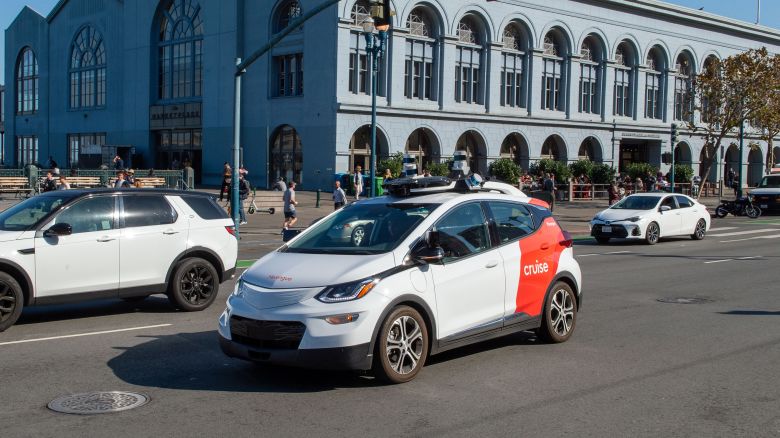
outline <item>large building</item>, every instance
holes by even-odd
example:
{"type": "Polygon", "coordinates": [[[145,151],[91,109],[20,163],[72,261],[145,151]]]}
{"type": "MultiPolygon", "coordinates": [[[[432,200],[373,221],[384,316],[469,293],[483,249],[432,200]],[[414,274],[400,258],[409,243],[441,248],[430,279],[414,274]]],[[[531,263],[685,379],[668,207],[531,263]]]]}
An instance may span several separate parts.
{"type": "MultiPolygon", "coordinates": [[[[485,173],[491,160],[508,156],[524,167],[544,156],[567,162],[585,158],[623,168],[630,162],[650,162],[663,168],[661,154],[670,151],[670,125],[687,117],[693,76],[712,60],[764,45],[772,52],[780,52],[780,31],[650,0],[392,0],[396,14],[379,75],[378,149],[381,156],[401,151],[417,155],[422,165],[451,157],[455,150],[466,150],[472,168],[485,173]]],[[[136,167],[175,167],[190,162],[199,180],[213,185],[220,179],[222,163],[231,159],[235,65],[274,36],[292,20],[323,0],[61,0],[46,17],[26,7],[6,31],[5,81],[8,88],[5,165],[18,166],[52,157],[63,167],[95,167],[117,151],[136,167]]],[[[360,27],[368,12],[367,0],[343,0],[312,19],[251,66],[243,78],[241,147],[254,185],[265,186],[281,176],[300,181],[304,189],[329,188],[334,174],[368,163],[371,90],[366,43],[360,27]]],[[[764,170],[767,144],[752,138],[743,155],[745,183],[756,182],[764,170]]],[[[677,160],[699,169],[702,140],[686,134],[674,148],[677,160]]],[[[739,162],[738,148],[727,145],[719,154],[720,163],[710,177],[715,181],[739,162]]]]}

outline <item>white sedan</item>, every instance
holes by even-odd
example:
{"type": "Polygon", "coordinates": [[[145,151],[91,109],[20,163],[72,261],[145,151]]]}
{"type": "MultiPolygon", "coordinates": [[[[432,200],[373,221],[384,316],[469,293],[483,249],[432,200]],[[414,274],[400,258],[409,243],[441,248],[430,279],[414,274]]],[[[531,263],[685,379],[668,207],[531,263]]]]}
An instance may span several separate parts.
{"type": "Polygon", "coordinates": [[[599,243],[606,243],[612,238],[635,239],[642,239],[650,245],[656,244],[661,237],[680,236],[689,236],[693,239],[700,240],[704,238],[710,227],[710,215],[705,206],[690,197],[679,194],[657,193],[641,193],[626,197],[609,208],[598,213],[590,222],[591,234],[599,243]]]}

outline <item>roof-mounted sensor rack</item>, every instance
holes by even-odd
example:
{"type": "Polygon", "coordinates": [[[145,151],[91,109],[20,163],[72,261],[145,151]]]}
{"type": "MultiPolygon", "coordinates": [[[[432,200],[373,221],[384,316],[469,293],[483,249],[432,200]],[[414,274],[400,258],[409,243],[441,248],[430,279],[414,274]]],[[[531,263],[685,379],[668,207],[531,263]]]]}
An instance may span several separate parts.
{"type": "Polygon", "coordinates": [[[450,192],[467,193],[481,191],[484,182],[480,176],[475,173],[469,176],[460,178],[455,178],[436,176],[428,177],[400,178],[387,181],[384,185],[385,191],[391,195],[399,197],[418,196],[435,193],[443,193],[450,192]]]}

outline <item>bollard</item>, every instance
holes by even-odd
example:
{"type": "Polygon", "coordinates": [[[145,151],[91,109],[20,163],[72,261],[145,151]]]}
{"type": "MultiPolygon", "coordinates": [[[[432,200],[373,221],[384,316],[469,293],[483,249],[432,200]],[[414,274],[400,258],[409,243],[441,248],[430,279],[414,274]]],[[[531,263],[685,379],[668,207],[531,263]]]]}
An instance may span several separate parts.
{"type": "Polygon", "coordinates": [[[315,207],[317,208],[321,208],[320,207],[321,189],[317,189],[316,194],[316,203],[315,207]]]}

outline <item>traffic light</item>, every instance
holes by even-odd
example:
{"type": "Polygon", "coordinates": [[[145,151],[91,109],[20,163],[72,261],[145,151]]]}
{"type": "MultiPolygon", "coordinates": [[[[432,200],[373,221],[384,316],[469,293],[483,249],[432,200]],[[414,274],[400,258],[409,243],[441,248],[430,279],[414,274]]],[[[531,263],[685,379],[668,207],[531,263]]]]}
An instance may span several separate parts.
{"type": "Polygon", "coordinates": [[[370,5],[370,16],[374,19],[376,28],[382,30],[387,30],[392,24],[392,17],[395,16],[395,11],[392,9],[390,0],[370,0],[369,7],[370,5]]]}
{"type": "Polygon", "coordinates": [[[673,151],[676,146],[678,141],[678,137],[679,133],[677,124],[673,123],[671,125],[671,143],[672,149],[673,151]]]}

